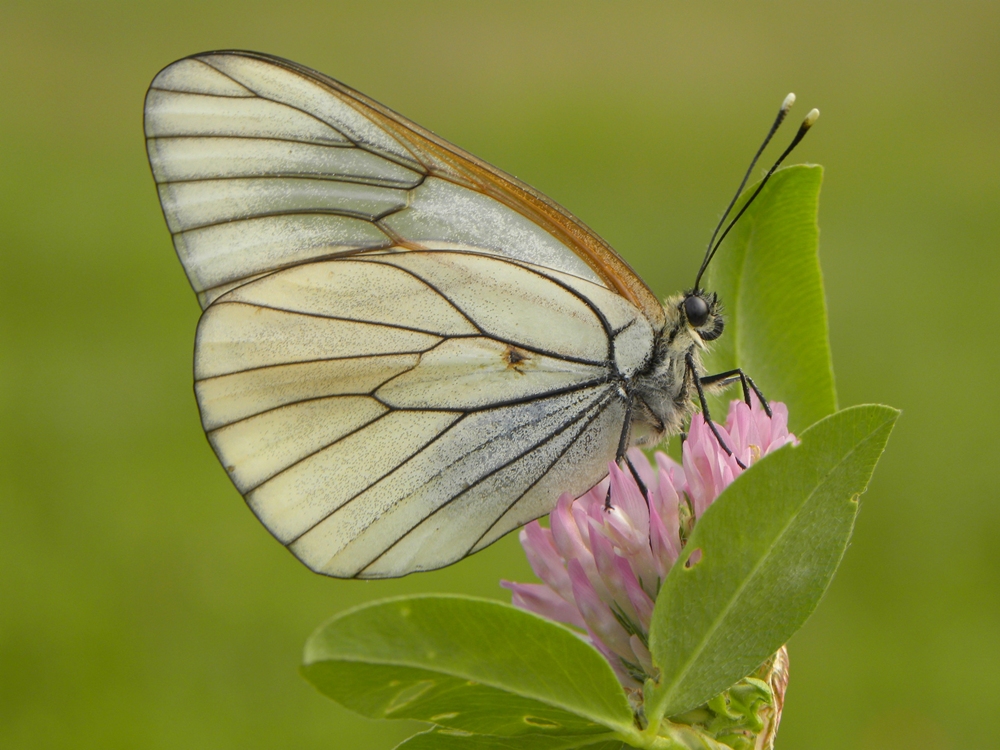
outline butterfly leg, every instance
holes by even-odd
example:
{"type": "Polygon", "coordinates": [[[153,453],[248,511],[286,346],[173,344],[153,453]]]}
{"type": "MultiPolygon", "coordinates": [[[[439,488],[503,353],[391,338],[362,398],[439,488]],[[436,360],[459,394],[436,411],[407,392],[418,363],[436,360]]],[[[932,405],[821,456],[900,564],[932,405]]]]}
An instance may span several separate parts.
{"type": "Polygon", "coordinates": [[[632,475],[644,498],[646,500],[647,508],[649,507],[649,496],[647,487],[641,478],[636,468],[627,454],[626,453],[624,459],[632,475]]]}
{"type": "Polygon", "coordinates": [[[700,378],[700,382],[702,386],[706,386],[715,385],[720,383],[727,384],[739,379],[742,387],[745,403],[751,407],[750,391],[751,389],[758,398],[768,417],[772,417],[773,415],[768,402],[760,389],[748,375],[740,368],[713,375],[700,378]]]}
{"type": "MultiPolygon", "coordinates": [[[[627,446],[631,425],[633,400],[629,397],[623,426],[616,454],[616,463],[620,464],[624,460],[649,507],[649,496],[647,487],[641,478],[636,468],[627,454],[627,446]]],[[[611,510],[611,488],[610,481],[605,500],[605,510],[611,510]]]]}
{"type": "Polygon", "coordinates": [[[692,355],[689,353],[686,357],[686,361],[689,372],[691,373],[693,382],[696,388],[705,421],[715,437],[718,443],[726,453],[734,458],[736,462],[742,469],[748,468],[732,451],[720,435],[716,426],[711,417],[703,386],[703,379],[698,375],[692,355]]]}

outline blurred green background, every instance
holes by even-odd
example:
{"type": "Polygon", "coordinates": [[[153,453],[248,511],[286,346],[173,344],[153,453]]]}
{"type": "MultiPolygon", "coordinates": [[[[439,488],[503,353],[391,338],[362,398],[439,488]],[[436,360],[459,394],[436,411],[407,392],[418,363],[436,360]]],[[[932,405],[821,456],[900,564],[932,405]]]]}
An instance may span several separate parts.
{"type": "Polygon", "coordinates": [[[996,676],[1000,663],[1000,504],[994,470],[1000,293],[1000,3],[515,3],[3,2],[0,12],[0,748],[390,748],[415,727],[361,720],[321,697],[296,672],[305,636],[327,616],[363,601],[404,592],[452,591],[504,598],[498,578],[531,579],[514,536],[450,569],[388,582],[335,581],[312,575],[269,537],[244,506],[201,435],[191,383],[191,352],[198,307],[170,245],[143,150],[142,101],[149,80],[175,58],[208,49],[249,48],[284,56],[339,78],[553,196],[611,242],[661,296],[690,284],[709,233],[784,94],[799,94],[796,121],[815,105],[824,115],[794,160],[826,165],[819,224],[840,403],[885,402],[905,410],[868,494],[844,566],[819,610],[791,643],[792,677],[779,744],[781,750],[984,747],[996,741],[996,676]]]}

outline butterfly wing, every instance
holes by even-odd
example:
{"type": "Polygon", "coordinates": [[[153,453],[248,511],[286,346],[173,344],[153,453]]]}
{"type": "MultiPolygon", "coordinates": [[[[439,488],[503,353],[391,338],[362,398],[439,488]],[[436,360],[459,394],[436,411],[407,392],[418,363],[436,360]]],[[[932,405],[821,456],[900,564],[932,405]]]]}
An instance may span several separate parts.
{"type": "Polygon", "coordinates": [[[203,308],[196,346],[196,390],[206,432],[223,465],[262,523],[312,569],[340,577],[386,577],[448,565],[551,509],[559,491],[582,492],[601,479],[614,456],[626,411],[620,384],[645,365],[663,312],[650,291],[612,250],[570,215],[531,189],[338,83],[291,63],[250,53],[212,53],[176,62],[156,76],[146,101],[146,132],[150,161],[174,244],[203,308]]]}

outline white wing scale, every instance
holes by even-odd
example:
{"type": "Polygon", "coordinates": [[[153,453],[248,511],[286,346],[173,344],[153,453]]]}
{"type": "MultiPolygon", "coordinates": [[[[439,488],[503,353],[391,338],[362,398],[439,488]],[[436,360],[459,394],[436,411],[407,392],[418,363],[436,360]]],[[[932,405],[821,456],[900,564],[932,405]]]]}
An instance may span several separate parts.
{"type": "Polygon", "coordinates": [[[350,395],[370,393],[394,377],[414,368],[420,360],[419,353],[411,353],[322,360],[261,367],[196,381],[196,394],[201,405],[205,430],[213,430],[286,404],[335,395],[350,395]]]}
{"type": "MultiPolygon", "coordinates": [[[[530,489],[592,422],[588,413],[606,408],[610,395],[606,389],[594,388],[580,392],[482,412],[464,419],[411,460],[368,489],[344,502],[336,511],[292,542],[289,548],[312,568],[334,575],[393,576],[393,570],[417,570],[446,565],[463,557],[511,506],[523,500],[530,489]],[[388,561],[397,557],[400,543],[406,551],[404,566],[397,568],[388,561]],[[366,570],[388,552],[392,553],[378,570],[366,570]],[[424,534],[429,527],[437,530],[435,534],[424,534]]],[[[613,460],[621,422],[604,441],[602,458],[613,460]]],[[[543,513],[550,509],[557,494],[545,497],[543,513]]],[[[605,471],[606,461],[590,484],[595,483],[605,471]]],[[[576,485],[586,484],[586,478],[574,477],[576,485]]],[[[574,491],[572,484],[559,491],[574,491]]]]}
{"type": "Polygon", "coordinates": [[[196,390],[206,432],[220,459],[249,505],[273,534],[314,570],[339,577],[386,577],[447,565],[551,509],[559,491],[582,492],[598,481],[614,458],[624,419],[625,400],[618,384],[639,370],[650,355],[653,329],[637,308],[609,288],[571,248],[511,207],[442,176],[448,171],[428,153],[408,147],[366,115],[358,102],[290,68],[236,52],[182,60],[157,75],[146,101],[146,128],[151,165],[178,254],[204,308],[196,349],[196,390]]]}
{"type": "Polygon", "coordinates": [[[160,191],[171,232],[178,233],[207,226],[268,215],[293,214],[308,212],[345,215],[374,222],[376,218],[397,211],[406,205],[409,193],[403,189],[391,189],[325,180],[294,177],[250,177],[229,179],[221,187],[218,180],[182,182],[163,185],[160,191]]]}

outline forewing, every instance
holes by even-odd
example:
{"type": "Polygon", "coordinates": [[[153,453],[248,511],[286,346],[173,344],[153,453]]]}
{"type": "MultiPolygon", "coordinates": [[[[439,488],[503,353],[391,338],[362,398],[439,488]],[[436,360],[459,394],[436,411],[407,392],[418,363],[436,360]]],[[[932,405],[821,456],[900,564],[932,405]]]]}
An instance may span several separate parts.
{"type": "Polygon", "coordinates": [[[648,288],[608,245],[562,208],[524,184],[468,154],[342,84],[294,63],[255,53],[219,51],[181,60],[164,69],[154,80],[146,99],[145,120],[148,153],[167,222],[180,258],[203,307],[236,286],[268,272],[301,263],[390,248],[405,249],[447,248],[485,252],[559,271],[605,286],[639,308],[655,331],[663,326],[662,308],[648,288]]]}
{"type": "Polygon", "coordinates": [[[601,285],[534,269],[493,256],[445,251],[367,254],[302,264],[245,284],[222,296],[203,313],[196,346],[196,389],[205,430],[227,472],[265,526],[312,570],[339,577],[388,577],[447,565],[551,509],[561,491],[581,493],[601,479],[614,456],[624,420],[624,400],[618,384],[643,363],[631,360],[623,372],[619,343],[631,352],[634,329],[647,331],[647,351],[653,336],[642,314],[601,285]]]}

